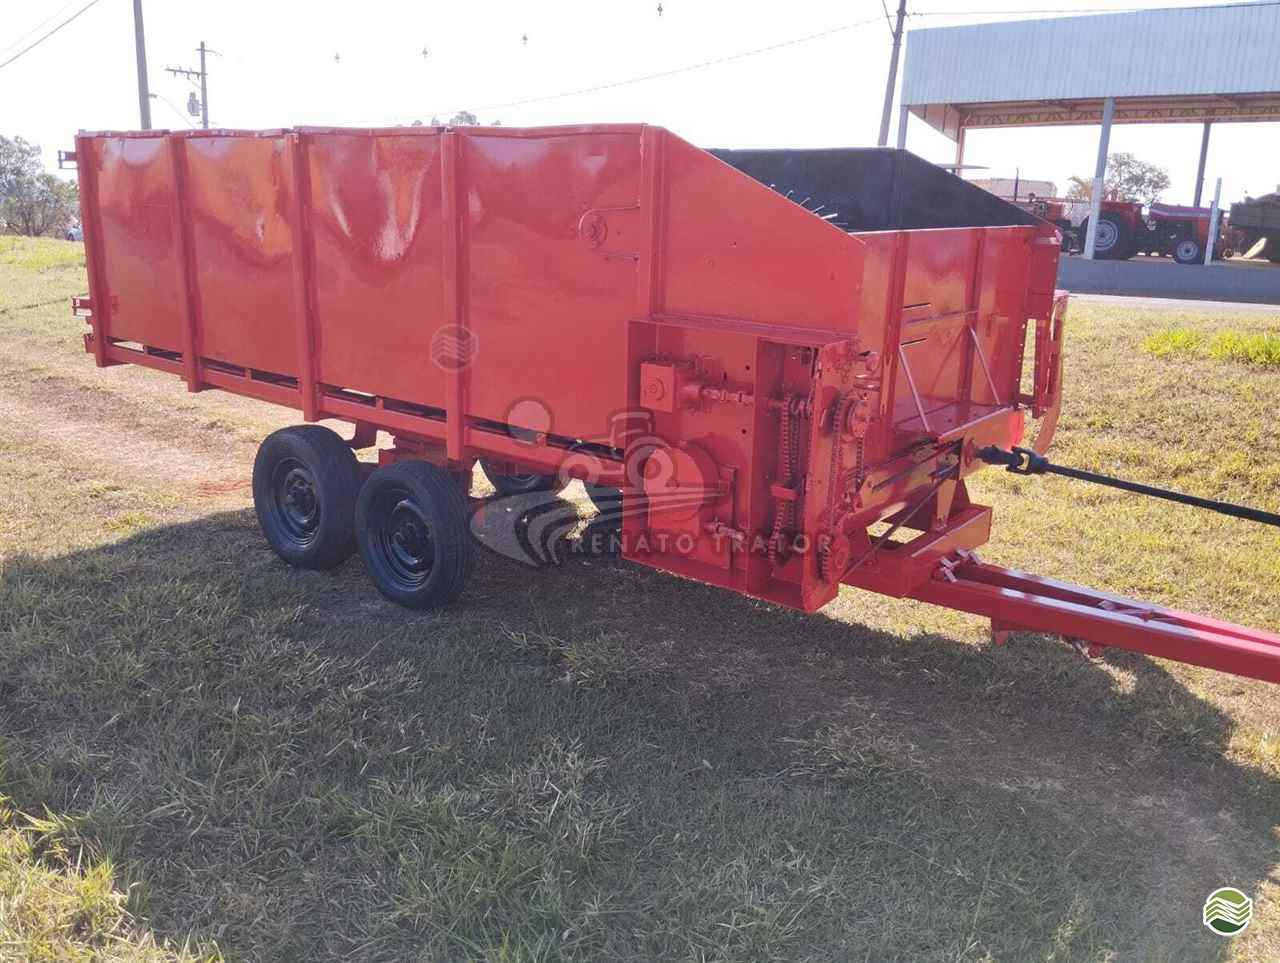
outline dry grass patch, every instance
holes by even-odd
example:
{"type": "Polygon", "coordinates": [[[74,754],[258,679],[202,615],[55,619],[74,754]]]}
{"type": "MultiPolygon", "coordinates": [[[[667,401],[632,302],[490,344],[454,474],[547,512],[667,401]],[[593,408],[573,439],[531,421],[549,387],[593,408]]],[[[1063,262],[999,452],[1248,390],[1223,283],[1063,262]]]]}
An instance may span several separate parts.
{"type": "Polygon", "coordinates": [[[111,862],[85,848],[74,827],[58,817],[37,818],[16,814],[0,796],[0,958],[43,963],[212,963],[223,958],[215,946],[197,947],[185,941],[180,947],[158,940],[126,909],[127,897],[116,885],[111,862]]]}

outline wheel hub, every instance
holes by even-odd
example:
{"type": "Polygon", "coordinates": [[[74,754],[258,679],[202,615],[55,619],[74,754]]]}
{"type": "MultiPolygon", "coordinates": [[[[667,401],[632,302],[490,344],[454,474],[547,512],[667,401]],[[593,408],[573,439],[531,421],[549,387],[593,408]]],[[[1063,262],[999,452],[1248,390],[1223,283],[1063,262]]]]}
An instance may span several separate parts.
{"type": "Polygon", "coordinates": [[[290,536],[300,542],[306,541],[316,533],[320,520],[320,501],[314,477],[306,467],[296,462],[285,462],[277,469],[275,491],[276,501],[280,520],[290,536]]]}
{"type": "Polygon", "coordinates": [[[430,573],[434,560],[434,545],[430,530],[415,504],[403,499],[394,506],[387,521],[384,537],[384,542],[386,557],[399,578],[410,583],[419,582],[430,573]]]}
{"type": "Polygon", "coordinates": [[[1104,251],[1109,249],[1115,245],[1118,233],[1116,227],[1110,221],[1104,220],[1100,220],[1098,224],[1095,239],[1095,249],[1104,251]]]}

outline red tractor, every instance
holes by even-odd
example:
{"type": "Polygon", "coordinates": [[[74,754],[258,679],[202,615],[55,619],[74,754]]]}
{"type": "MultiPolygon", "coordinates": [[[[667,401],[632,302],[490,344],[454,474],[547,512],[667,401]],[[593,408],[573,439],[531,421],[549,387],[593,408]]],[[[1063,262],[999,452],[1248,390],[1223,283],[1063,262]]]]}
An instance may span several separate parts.
{"type": "Polygon", "coordinates": [[[1083,247],[1083,233],[1077,236],[1076,229],[1072,226],[1068,211],[1069,201],[1054,199],[1038,198],[1034,194],[1024,201],[1012,201],[1016,206],[1052,224],[1059,229],[1061,237],[1061,248],[1063,252],[1070,252],[1073,247],[1083,247]]]}
{"type": "MultiPolygon", "coordinates": [[[[1144,217],[1143,205],[1137,202],[1104,200],[1102,204],[1095,241],[1095,257],[1102,259],[1128,259],[1139,253],[1172,257],[1180,264],[1202,264],[1208,240],[1211,209],[1198,207],[1160,204],[1151,204],[1144,217]]],[[[1229,229],[1223,216],[1215,245],[1214,258],[1230,257],[1234,252],[1229,229]]],[[[1086,217],[1078,228],[1082,249],[1090,220],[1086,217]]]]}

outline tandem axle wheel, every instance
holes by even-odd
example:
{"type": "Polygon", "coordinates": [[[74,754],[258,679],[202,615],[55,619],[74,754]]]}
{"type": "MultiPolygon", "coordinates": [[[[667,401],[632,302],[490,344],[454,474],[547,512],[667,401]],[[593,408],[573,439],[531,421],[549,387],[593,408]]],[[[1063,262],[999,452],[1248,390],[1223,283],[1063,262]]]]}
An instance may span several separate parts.
{"type": "Polygon", "coordinates": [[[265,438],[255,459],[253,478],[254,505],[261,529],[273,551],[291,566],[330,570],[358,551],[375,586],[387,599],[412,608],[424,609],[451,602],[461,594],[473,570],[475,548],[469,529],[469,505],[457,474],[422,461],[400,462],[375,469],[367,479],[349,444],[331,430],[317,424],[284,428],[265,438]]]}
{"type": "Polygon", "coordinates": [[[409,461],[380,467],[368,478],[356,503],[356,528],[359,553],[378,590],[389,600],[410,608],[427,609],[453,601],[460,595],[470,578],[474,564],[475,546],[469,530],[468,504],[455,478],[448,472],[427,462],[409,461]]]}
{"type": "Polygon", "coordinates": [[[300,568],[330,569],[344,562],[355,550],[354,506],[361,483],[361,470],[352,450],[336,433],[321,425],[300,425],[277,430],[263,441],[255,458],[252,484],[255,507],[260,526],[270,546],[285,562],[300,568]]]}

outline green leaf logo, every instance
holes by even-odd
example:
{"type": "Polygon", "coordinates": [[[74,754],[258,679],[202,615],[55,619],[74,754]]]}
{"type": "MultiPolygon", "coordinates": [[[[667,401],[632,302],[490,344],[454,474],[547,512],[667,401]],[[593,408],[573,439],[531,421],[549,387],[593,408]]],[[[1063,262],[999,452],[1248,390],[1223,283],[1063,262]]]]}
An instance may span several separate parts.
{"type": "Polygon", "coordinates": [[[1223,936],[1233,936],[1241,932],[1247,927],[1253,913],[1253,902],[1247,895],[1233,887],[1222,887],[1212,892],[1206,900],[1203,909],[1203,924],[1216,933],[1223,936]]]}

